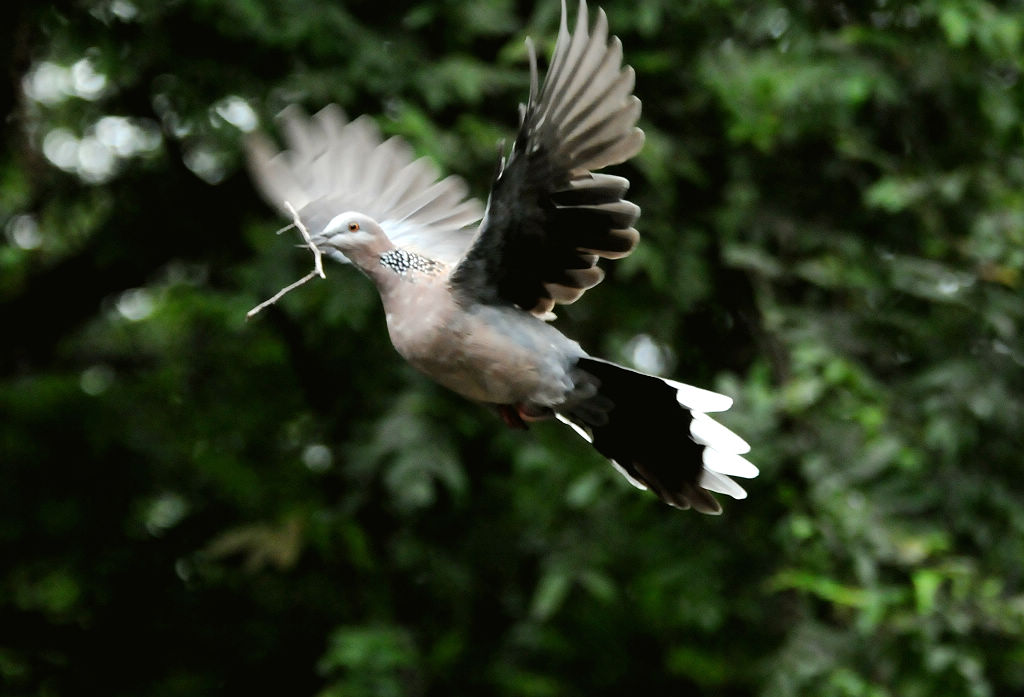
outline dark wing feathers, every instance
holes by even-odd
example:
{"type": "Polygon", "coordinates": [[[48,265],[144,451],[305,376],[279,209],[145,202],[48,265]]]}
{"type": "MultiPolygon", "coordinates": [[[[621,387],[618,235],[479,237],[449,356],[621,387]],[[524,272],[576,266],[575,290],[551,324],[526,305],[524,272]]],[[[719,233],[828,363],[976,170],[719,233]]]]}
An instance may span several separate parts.
{"type": "Polygon", "coordinates": [[[604,273],[595,266],[599,257],[619,258],[630,253],[639,238],[633,226],[640,208],[624,199],[630,183],[624,178],[591,171],[626,161],[638,152],[643,142],[643,132],[635,126],[640,113],[640,101],[633,95],[634,73],[629,66],[622,67],[622,46],[616,37],[609,38],[606,15],[600,9],[590,30],[586,1],[581,0],[573,32],[568,30],[565,0],[553,60],[542,87],[538,88],[537,60],[530,42],[531,85],[529,102],[521,108],[521,126],[511,153],[493,183],[487,209],[474,243],[452,275],[453,289],[472,302],[513,303],[540,316],[549,312],[556,303],[572,303],[587,289],[600,282],[604,273]]]}

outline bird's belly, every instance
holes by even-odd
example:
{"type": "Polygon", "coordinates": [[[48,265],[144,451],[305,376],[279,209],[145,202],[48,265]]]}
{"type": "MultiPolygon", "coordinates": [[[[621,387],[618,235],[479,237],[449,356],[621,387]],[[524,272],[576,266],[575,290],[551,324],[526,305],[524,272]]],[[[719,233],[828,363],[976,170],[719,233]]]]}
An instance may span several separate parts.
{"type": "Polygon", "coordinates": [[[490,403],[509,404],[528,400],[537,388],[537,368],[527,357],[502,354],[503,347],[486,345],[467,337],[460,337],[457,342],[449,332],[438,332],[436,339],[404,357],[418,370],[442,385],[469,399],[490,403]]]}
{"type": "Polygon", "coordinates": [[[564,357],[551,351],[543,351],[547,346],[530,346],[514,339],[500,327],[471,316],[460,316],[457,320],[439,321],[439,316],[426,313],[405,321],[407,326],[393,326],[389,317],[389,327],[395,347],[404,358],[418,370],[442,385],[469,399],[496,404],[530,403],[549,405],[558,403],[571,386],[564,357]]]}

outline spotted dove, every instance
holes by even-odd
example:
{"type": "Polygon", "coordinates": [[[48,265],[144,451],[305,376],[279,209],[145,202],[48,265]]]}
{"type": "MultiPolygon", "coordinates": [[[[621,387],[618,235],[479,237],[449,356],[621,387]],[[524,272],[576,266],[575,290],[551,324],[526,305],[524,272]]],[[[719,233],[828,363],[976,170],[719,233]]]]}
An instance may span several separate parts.
{"type": "Polygon", "coordinates": [[[520,107],[520,127],[509,156],[502,159],[485,208],[470,196],[461,178],[441,178],[429,159],[414,159],[410,148],[397,137],[383,142],[372,120],[364,116],[349,122],[339,107],[328,107],[309,119],[295,106],[282,113],[281,124],[289,149],[280,153],[266,137],[256,133],[247,143],[251,172],[265,199],[281,209],[290,202],[324,254],[356,266],[375,283],[382,300],[390,337],[397,351],[422,373],[469,399],[494,406],[510,425],[523,427],[532,420],[555,418],[569,425],[599,451],[636,487],[649,489],[670,506],[710,513],[722,512],[711,491],[743,499],[747,492],[730,477],[755,477],[758,469],[741,455],[749,451],[748,443],[706,415],[732,406],[728,396],[635,371],[592,356],[548,323],[555,305],[571,303],[604,278],[597,260],[626,257],[637,243],[638,206],[624,199],[629,180],[595,171],[626,161],[640,151],[645,135],[637,126],[641,102],[633,95],[634,71],[623,64],[621,42],[608,34],[607,16],[600,9],[591,27],[585,0],[581,0],[573,32],[568,31],[565,2],[552,62],[540,87],[534,46],[527,40],[531,73],[529,100],[520,107]]]}

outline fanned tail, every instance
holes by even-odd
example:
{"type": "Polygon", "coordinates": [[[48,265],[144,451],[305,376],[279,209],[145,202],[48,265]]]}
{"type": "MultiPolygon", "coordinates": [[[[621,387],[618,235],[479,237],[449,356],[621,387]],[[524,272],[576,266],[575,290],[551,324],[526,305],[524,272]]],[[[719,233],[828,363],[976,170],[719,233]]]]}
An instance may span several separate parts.
{"type": "Polygon", "coordinates": [[[751,449],[744,440],[711,418],[706,413],[728,410],[732,403],[731,398],[717,393],[645,374],[599,359],[587,357],[579,360],[576,368],[594,379],[598,385],[596,394],[567,406],[557,416],[590,441],[635,486],[653,491],[664,502],[681,509],[692,508],[702,513],[717,514],[723,510],[711,492],[722,493],[738,499],[746,498],[746,492],[732,477],[753,478],[759,469],[742,456],[751,449]]]}

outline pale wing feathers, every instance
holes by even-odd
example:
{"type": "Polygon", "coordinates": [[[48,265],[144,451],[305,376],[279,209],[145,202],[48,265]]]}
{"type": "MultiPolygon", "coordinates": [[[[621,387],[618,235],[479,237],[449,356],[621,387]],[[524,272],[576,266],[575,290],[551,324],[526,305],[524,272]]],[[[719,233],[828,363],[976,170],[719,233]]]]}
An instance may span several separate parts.
{"type": "Polygon", "coordinates": [[[437,168],[426,158],[415,159],[412,149],[397,136],[383,141],[374,121],[365,115],[349,122],[341,108],[331,104],[310,118],[297,106],[286,107],[279,118],[287,149],[280,152],[266,136],[257,133],[247,140],[248,161],[255,181],[266,200],[286,216],[285,201],[296,208],[305,223],[315,235],[337,214],[352,209],[378,220],[396,245],[449,264],[455,264],[472,242],[474,230],[466,227],[481,219],[484,208],[478,200],[470,198],[467,185],[457,175],[441,179],[437,168]]]}
{"type": "Polygon", "coordinates": [[[636,154],[643,145],[643,132],[635,126],[640,112],[640,101],[632,94],[636,76],[631,66],[623,66],[621,42],[614,36],[609,41],[607,18],[603,10],[598,9],[593,29],[588,31],[588,14],[585,0],[580,1],[574,31],[570,37],[567,27],[565,4],[563,0],[562,18],[555,52],[548,75],[539,94],[531,96],[531,103],[535,101],[530,128],[551,151],[552,156],[570,171],[573,179],[604,167],[623,162],[636,154]]]}

